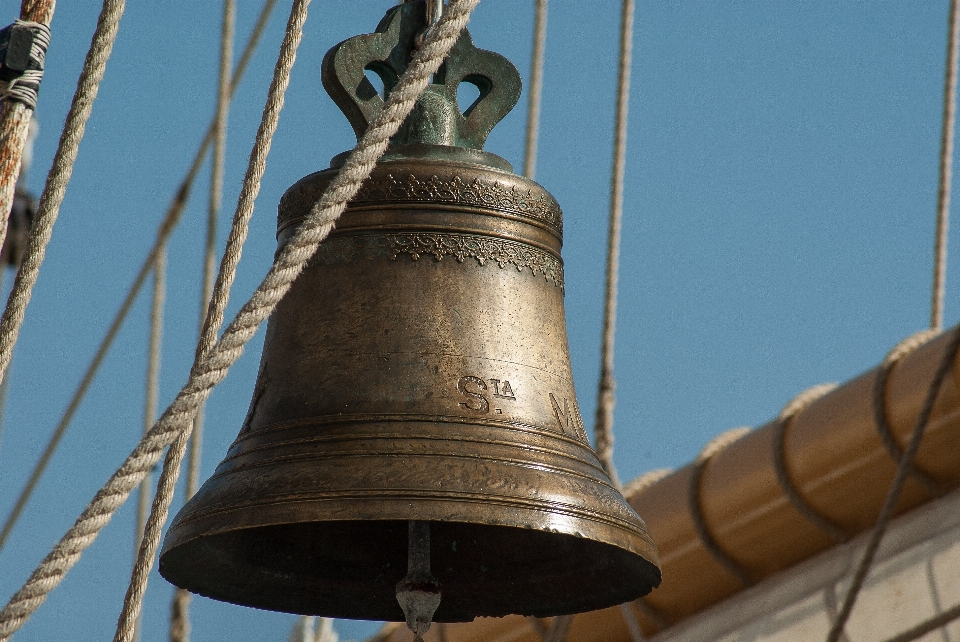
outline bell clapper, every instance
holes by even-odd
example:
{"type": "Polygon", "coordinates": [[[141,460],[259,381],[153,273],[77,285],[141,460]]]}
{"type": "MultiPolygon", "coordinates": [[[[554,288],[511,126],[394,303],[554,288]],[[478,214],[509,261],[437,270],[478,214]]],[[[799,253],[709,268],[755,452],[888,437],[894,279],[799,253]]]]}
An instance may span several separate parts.
{"type": "Polygon", "coordinates": [[[405,615],[408,628],[415,633],[415,642],[423,642],[422,636],[430,629],[433,616],[440,603],[441,597],[440,585],[430,571],[430,522],[410,520],[408,524],[408,574],[397,584],[396,591],[397,599],[405,615]]]}

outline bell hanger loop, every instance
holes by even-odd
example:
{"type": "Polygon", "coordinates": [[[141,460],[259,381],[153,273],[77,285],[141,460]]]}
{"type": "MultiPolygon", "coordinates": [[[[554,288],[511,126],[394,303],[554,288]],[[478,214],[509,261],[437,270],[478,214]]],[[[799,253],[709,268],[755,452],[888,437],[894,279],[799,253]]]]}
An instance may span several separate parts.
{"type": "Polygon", "coordinates": [[[426,8],[426,23],[423,29],[417,35],[414,41],[415,46],[419,49],[422,45],[425,38],[431,29],[437,25],[442,17],[444,9],[444,0],[401,0],[400,4],[404,4],[410,2],[416,2],[421,1],[425,2],[426,8]]]}

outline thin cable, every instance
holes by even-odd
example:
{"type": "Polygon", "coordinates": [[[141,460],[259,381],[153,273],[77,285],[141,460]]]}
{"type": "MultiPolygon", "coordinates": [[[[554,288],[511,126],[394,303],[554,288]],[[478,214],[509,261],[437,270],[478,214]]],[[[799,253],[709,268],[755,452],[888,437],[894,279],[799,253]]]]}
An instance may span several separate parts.
{"type": "MultiPolygon", "coordinates": [[[[0,102],[0,212],[8,213],[13,205],[16,184],[20,170],[22,157],[28,137],[33,110],[19,101],[5,100],[0,102]]],[[[40,23],[49,26],[53,18],[55,7],[55,0],[22,0],[20,14],[20,20],[40,23]]],[[[2,246],[7,233],[7,220],[5,216],[0,218],[0,246],[2,246]]]]}
{"type": "MultiPolygon", "coordinates": [[[[232,66],[235,14],[235,0],[224,0],[221,36],[220,59],[217,94],[217,106],[214,130],[214,144],[211,168],[211,179],[208,206],[205,255],[202,276],[199,327],[199,333],[202,338],[204,323],[213,293],[216,265],[216,241],[218,222],[222,201],[227,127],[230,99],[230,71],[232,66]]],[[[193,430],[189,446],[189,454],[184,501],[189,500],[196,492],[199,485],[203,436],[204,410],[202,405],[194,420],[193,430]]],[[[176,587],[171,607],[170,638],[172,642],[188,642],[190,629],[189,614],[190,592],[176,587]]]]}
{"type": "Polygon", "coordinates": [[[613,460],[613,415],[615,403],[614,346],[616,320],[618,276],[628,120],[633,31],[635,7],[635,0],[623,0],[621,22],[619,68],[610,205],[603,330],[601,352],[601,367],[594,434],[598,458],[618,488],[619,482],[613,460]]]}
{"type": "MultiPolygon", "coordinates": [[[[195,359],[199,362],[215,344],[248,231],[272,142],[278,123],[307,15],[310,0],[296,0],[293,4],[246,172],[227,244],[204,321],[195,359]]],[[[157,492],[118,624],[114,642],[130,642],[133,632],[133,625],[142,608],[142,600],[172,501],[181,465],[193,426],[192,420],[190,426],[179,435],[167,453],[157,492]]],[[[174,605],[170,632],[180,634],[183,642],[189,639],[189,622],[185,604],[182,600],[180,605],[174,605]]],[[[225,2],[224,31],[232,30],[232,1],[225,2]]],[[[221,78],[221,99],[225,98],[227,79],[221,78]]],[[[222,108],[219,113],[221,136],[226,117],[222,108]]],[[[228,61],[220,66],[226,75],[228,61]]],[[[225,47],[230,45],[230,38],[224,36],[225,47]]],[[[200,400],[197,409],[204,403],[200,400]]]]}
{"type": "MultiPolygon", "coordinates": [[[[166,273],[166,253],[162,250],[157,256],[153,267],[154,283],[151,305],[151,318],[148,354],[148,363],[146,375],[143,434],[147,433],[156,420],[159,392],[159,378],[161,358],[163,315],[166,287],[165,279],[166,273]]],[[[139,490],[135,536],[134,559],[135,564],[147,521],[151,495],[151,475],[148,473],[141,482],[139,490]]],[[[138,642],[141,638],[142,619],[139,615],[135,621],[135,629],[133,639],[138,642]]]]}
{"type": "Polygon", "coordinates": [[[259,327],[270,315],[331,230],[349,201],[369,176],[403,122],[457,40],[479,0],[455,0],[447,7],[441,22],[427,36],[383,107],[312,211],[277,254],[273,265],[251,298],[241,308],[220,339],[206,355],[195,363],[188,380],[151,430],[100,490],[60,541],[33,572],[28,580],[0,612],[0,642],[6,642],[41,604],[92,543],[146,473],[158,460],[166,447],[189,432],[198,406],[225,377],[259,327]]]}
{"type": "MultiPolygon", "coordinates": [[[[151,272],[157,256],[178,224],[188,201],[191,189],[213,140],[214,122],[210,123],[206,134],[157,231],[154,244],[144,261],[127,294],[79,384],[44,451],[0,530],[0,549],[2,549],[30,499],[51,460],[82,401],[148,276],[151,272]]],[[[231,87],[231,97],[235,94],[265,28],[277,0],[267,0],[249,37],[243,53],[232,76],[231,87]]]]}
{"type": "Polygon", "coordinates": [[[950,371],[960,347],[960,327],[953,334],[929,387],[927,395],[918,417],[908,445],[898,463],[897,470],[861,559],[845,598],[842,608],[827,637],[827,642],[837,642],[848,619],[871,566],[880,543],[895,509],[904,486],[912,471],[912,463],[918,451],[924,435],[936,400],[943,382],[950,371]]]}
{"type": "Polygon", "coordinates": [[[524,162],[524,175],[531,180],[535,179],[538,149],[538,141],[540,117],[547,24],[547,8],[548,0],[535,0],[535,12],[528,109],[524,162]]]}
{"type": "Polygon", "coordinates": [[[956,101],[958,66],[958,50],[960,50],[960,12],[958,12],[958,0],[951,0],[949,12],[949,28],[947,59],[945,78],[942,137],[941,141],[940,170],[934,253],[934,265],[931,304],[931,328],[937,330],[942,328],[945,288],[947,252],[947,236],[948,232],[956,101]]]}
{"type": "Polygon", "coordinates": [[[57,151],[40,200],[36,217],[32,225],[23,256],[6,308],[0,321],[0,380],[6,372],[41,265],[69,182],[85,130],[116,36],[126,0],[105,0],[65,123],[57,151]]]}

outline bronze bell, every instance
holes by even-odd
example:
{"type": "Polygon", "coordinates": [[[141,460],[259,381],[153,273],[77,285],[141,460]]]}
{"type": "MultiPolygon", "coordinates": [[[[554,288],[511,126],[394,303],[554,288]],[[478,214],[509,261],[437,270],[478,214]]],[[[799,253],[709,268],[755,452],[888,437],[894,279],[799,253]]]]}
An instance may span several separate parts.
{"type": "MultiPolygon", "coordinates": [[[[537,183],[515,174],[506,160],[481,150],[488,133],[515,105],[520,96],[520,74],[503,56],[475,48],[466,30],[379,165],[269,321],[257,384],[243,428],[215,473],[178,514],[165,538],[159,572],[173,584],[212,598],[265,609],[340,618],[403,620],[396,586],[408,577],[408,523],[411,571],[414,567],[413,533],[427,521],[425,563],[443,592],[434,621],[469,621],[475,617],[514,614],[552,616],[602,608],[638,598],[660,583],[656,549],[643,523],[612,484],[588,443],[574,392],[564,320],[561,211],[555,199],[537,183]],[[475,83],[481,96],[462,114],[456,103],[458,83],[475,83]]],[[[384,103],[363,72],[377,71],[388,92],[407,64],[426,21],[423,1],[391,7],[375,32],[336,45],[323,60],[323,84],[360,135],[384,103]]],[[[278,241],[283,245],[335,175],[339,156],[331,168],[305,177],[287,191],[279,205],[278,241]]]]}

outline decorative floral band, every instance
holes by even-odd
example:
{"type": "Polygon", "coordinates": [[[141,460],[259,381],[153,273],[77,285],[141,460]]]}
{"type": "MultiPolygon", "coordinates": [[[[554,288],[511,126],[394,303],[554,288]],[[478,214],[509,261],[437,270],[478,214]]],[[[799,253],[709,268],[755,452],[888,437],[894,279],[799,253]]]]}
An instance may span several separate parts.
{"type": "MultiPolygon", "coordinates": [[[[400,179],[389,174],[378,178],[372,177],[364,183],[350,203],[414,203],[460,205],[478,207],[528,218],[544,223],[555,229],[558,234],[562,234],[562,212],[556,201],[546,192],[538,187],[525,189],[517,185],[509,186],[500,182],[475,178],[469,182],[457,176],[448,179],[433,175],[428,179],[421,179],[412,174],[400,179]]],[[[280,205],[280,223],[282,227],[305,214],[304,208],[321,196],[323,185],[310,183],[299,186],[285,196],[280,205]]]]}
{"type": "Polygon", "coordinates": [[[378,258],[388,258],[393,261],[401,254],[408,254],[415,261],[424,255],[431,256],[438,262],[448,255],[461,263],[470,258],[475,259],[482,267],[487,261],[496,262],[502,269],[512,264],[519,272],[528,269],[535,275],[542,275],[549,282],[562,289],[564,284],[562,261],[550,254],[525,244],[486,236],[459,234],[433,233],[398,233],[394,234],[375,233],[331,237],[322,243],[313,259],[327,265],[352,262],[360,258],[371,260],[378,258]]]}

